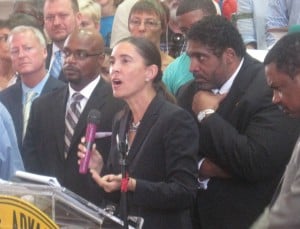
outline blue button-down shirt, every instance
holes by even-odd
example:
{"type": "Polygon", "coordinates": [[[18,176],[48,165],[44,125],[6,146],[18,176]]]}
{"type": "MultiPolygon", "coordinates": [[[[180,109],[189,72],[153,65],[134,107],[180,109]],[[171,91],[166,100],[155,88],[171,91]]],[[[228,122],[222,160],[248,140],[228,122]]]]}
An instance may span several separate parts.
{"type": "Polygon", "coordinates": [[[35,87],[31,88],[27,87],[23,82],[22,85],[22,91],[23,93],[22,102],[23,106],[25,102],[25,96],[29,91],[33,91],[37,94],[36,95],[34,99],[38,97],[41,93],[49,77],[49,71],[46,75],[35,87]]]}
{"type": "Polygon", "coordinates": [[[2,103],[0,103],[0,134],[1,132],[0,139],[0,178],[6,180],[11,179],[14,174],[16,170],[24,170],[24,166],[18,147],[16,135],[14,125],[11,117],[9,113],[2,103]]]}

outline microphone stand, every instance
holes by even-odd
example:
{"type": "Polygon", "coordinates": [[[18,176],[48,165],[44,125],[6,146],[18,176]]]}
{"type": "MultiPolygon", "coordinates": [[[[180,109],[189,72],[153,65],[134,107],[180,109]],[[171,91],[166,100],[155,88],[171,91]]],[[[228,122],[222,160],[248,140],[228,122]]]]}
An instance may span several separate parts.
{"type": "Polygon", "coordinates": [[[127,194],[128,184],[129,178],[127,168],[127,160],[128,148],[128,144],[127,135],[125,141],[119,141],[119,137],[117,134],[117,146],[121,156],[120,162],[121,168],[121,174],[122,178],[121,183],[121,207],[120,205],[121,210],[121,214],[123,222],[123,228],[129,229],[128,228],[128,211],[127,194]]]}

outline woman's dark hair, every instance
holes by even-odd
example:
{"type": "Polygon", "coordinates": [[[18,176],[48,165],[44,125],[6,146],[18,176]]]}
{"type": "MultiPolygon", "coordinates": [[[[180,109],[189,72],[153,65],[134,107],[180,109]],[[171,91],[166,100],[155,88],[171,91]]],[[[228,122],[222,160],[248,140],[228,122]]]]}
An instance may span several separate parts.
{"type": "Polygon", "coordinates": [[[167,100],[173,103],[176,103],[176,100],[174,96],[168,92],[165,86],[162,81],[162,73],[161,64],[162,66],[161,56],[159,51],[155,44],[148,40],[148,39],[141,37],[128,37],[119,41],[118,43],[127,42],[131,44],[135,47],[137,51],[143,58],[146,66],[155,65],[158,67],[158,72],[156,76],[153,81],[153,84],[154,88],[158,94],[162,94],[167,100]]]}
{"type": "Polygon", "coordinates": [[[278,70],[288,75],[293,79],[296,75],[300,73],[300,32],[296,32],[287,35],[281,38],[273,47],[267,54],[264,60],[264,65],[267,65],[273,63],[276,65],[277,70],[278,70]]]}

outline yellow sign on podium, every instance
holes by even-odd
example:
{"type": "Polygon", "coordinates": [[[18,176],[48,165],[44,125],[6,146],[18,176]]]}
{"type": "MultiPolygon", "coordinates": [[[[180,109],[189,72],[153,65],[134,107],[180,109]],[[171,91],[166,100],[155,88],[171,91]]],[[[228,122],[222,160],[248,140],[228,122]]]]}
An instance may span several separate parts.
{"type": "Polygon", "coordinates": [[[24,228],[29,229],[57,229],[59,228],[52,219],[32,204],[27,201],[23,200],[20,198],[12,196],[0,195],[0,229],[20,229],[24,228]]]}

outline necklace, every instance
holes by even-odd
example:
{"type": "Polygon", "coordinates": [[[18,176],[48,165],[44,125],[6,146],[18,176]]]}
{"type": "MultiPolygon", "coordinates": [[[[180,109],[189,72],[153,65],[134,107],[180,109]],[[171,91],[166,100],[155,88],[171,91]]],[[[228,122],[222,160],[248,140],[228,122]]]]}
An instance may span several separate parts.
{"type": "Polygon", "coordinates": [[[131,122],[129,127],[129,131],[132,132],[136,132],[140,124],[140,121],[136,122],[138,123],[131,122]]]}

